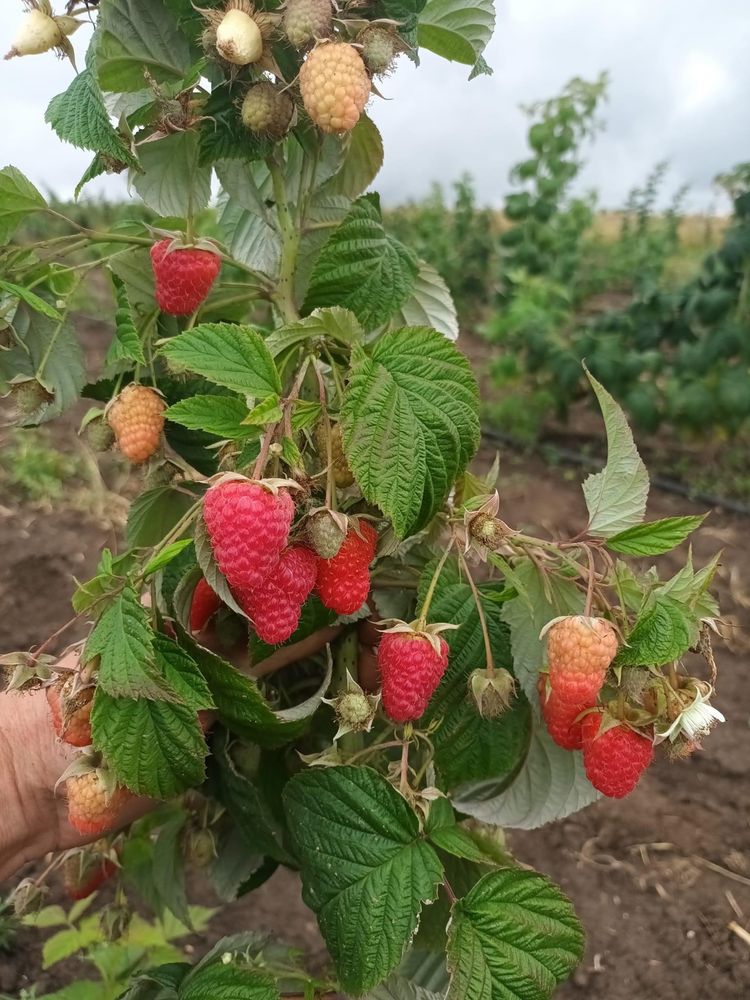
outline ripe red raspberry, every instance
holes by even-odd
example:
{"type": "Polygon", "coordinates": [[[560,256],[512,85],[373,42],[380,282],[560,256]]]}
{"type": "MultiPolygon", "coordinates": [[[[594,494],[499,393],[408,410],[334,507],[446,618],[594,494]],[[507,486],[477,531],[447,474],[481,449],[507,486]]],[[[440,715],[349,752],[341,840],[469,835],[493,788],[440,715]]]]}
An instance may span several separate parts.
{"type": "Polygon", "coordinates": [[[192,632],[199,632],[203,630],[208,622],[219,609],[222,603],[221,599],[214,591],[205,579],[201,578],[196,585],[192,598],[190,612],[190,628],[192,632]]]}
{"type": "Polygon", "coordinates": [[[168,251],[174,240],[167,238],[153,245],[150,252],[156,285],[156,299],[161,310],[176,316],[189,315],[197,309],[207,297],[221,269],[221,260],[216,252],[195,248],[178,248],[168,251]]]}
{"type": "Polygon", "coordinates": [[[582,734],[581,721],[576,721],[578,716],[588,707],[563,702],[553,690],[547,690],[546,680],[542,679],[540,686],[540,707],[548,732],[555,743],[562,748],[573,751],[582,749],[582,734]]]}
{"type": "Polygon", "coordinates": [[[132,797],[132,793],[122,787],[117,787],[110,795],[97,773],[92,771],[69,779],[66,783],[66,791],[68,799],[68,818],[72,827],[82,835],[97,836],[110,830],[116,826],[123,808],[132,797]]]}
{"type": "Polygon", "coordinates": [[[86,851],[78,851],[66,857],[63,867],[63,881],[66,894],[72,900],[79,900],[86,899],[99,889],[101,885],[113,876],[117,870],[117,866],[111,859],[86,851]]]}
{"type": "Polygon", "coordinates": [[[571,704],[586,706],[593,705],[602,686],[609,666],[617,653],[618,643],[613,626],[606,619],[580,616],[572,616],[560,620],[551,627],[548,634],[548,651],[549,683],[558,698],[571,704]]]}
{"type": "Polygon", "coordinates": [[[56,734],[61,740],[71,746],[82,747],[90,746],[92,741],[90,717],[93,706],[94,690],[91,686],[72,693],[72,680],[47,688],[47,698],[56,734]]]}
{"type": "Polygon", "coordinates": [[[368,596],[370,587],[369,566],[374,557],[377,545],[377,532],[369,522],[359,521],[358,528],[351,526],[337,555],[330,560],[320,559],[318,563],[317,592],[325,606],[340,615],[353,614],[361,608],[368,596]]]}
{"type": "Polygon", "coordinates": [[[282,488],[275,493],[260,483],[244,480],[229,480],[211,487],[205,495],[203,514],[214,554],[219,568],[232,588],[241,591],[259,586],[273,572],[286,545],[295,510],[294,503],[288,492],[282,488]]]}
{"type": "Polygon", "coordinates": [[[356,125],[370,95],[371,83],[364,63],[355,46],[342,42],[326,42],[312,50],[303,64],[299,76],[300,91],[305,108],[313,122],[326,133],[339,133],[349,131],[356,125]]]}
{"type": "Polygon", "coordinates": [[[108,422],[115,435],[118,446],[123,455],[135,464],[140,464],[152,456],[158,449],[164,424],[165,402],[157,392],[149,387],[137,384],[132,384],[125,387],[109,408],[107,415],[108,422]]]}
{"type": "Polygon", "coordinates": [[[238,595],[241,606],[250,619],[259,638],[270,645],[281,643],[287,640],[297,629],[303,604],[311,592],[316,580],[317,561],[313,552],[301,546],[293,546],[284,551],[271,577],[258,587],[239,591],[238,595]]]}
{"type": "Polygon", "coordinates": [[[633,791],[643,773],[653,760],[654,748],[652,740],[647,736],[633,730],[626,725],[619,724],[599,735],[601,723],[607,717],[601,713],[592,713],[584,717],[582,724],[583,740],[583,760],[587,776],[594,787],[608,798],[623,798],[633,791]]]}
{"type": "Polygon", "coordinates": [[[401,723],[418,719],[423,715],[447,667],[449,651],[446,641],[439,637],[439,653],[428,637],[419,633],[401,632],[386,632],[380,641],[377,657],[382,684],[383,709],[392,721],[401,723]]]}

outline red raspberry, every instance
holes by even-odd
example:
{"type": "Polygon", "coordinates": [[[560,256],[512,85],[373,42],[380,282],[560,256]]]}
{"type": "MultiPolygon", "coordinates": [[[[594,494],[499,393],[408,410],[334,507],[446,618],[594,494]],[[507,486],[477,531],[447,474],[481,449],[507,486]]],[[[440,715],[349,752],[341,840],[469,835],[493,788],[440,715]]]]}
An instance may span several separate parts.
{"type": "Polygon", "coordinates": [[[68,799],[68,818],[72,827],[82,835],[91,836],[98,836],[116,826],[123,808],[132,797],[132,793],[122,787],[118,787],[110,794],[96,773],[92,772],[70,778],[65,785],[68,799]]]}
{"type": "Polygon", "coordinates": [[[117,870],[117,865],[110,859],[85,851],[77,851],[66,858],[63,867],[63,879],[66,895],[73,900],[80,900],[88,898],[105,882],[114,875],[117,870]]]}
{"type": "Polygon", "coordinates": [[[436,651],[431,641],[425,636],[417,633],[399,632],[388,632],[383,635],[378,648],[377,658],[382,684],[383,707],[389,718],[396,723],[416,720],[422,716],[447,667],[449,650],[446,640],[439,638],[440,653],[436,651]]]}
{"type": "Polygon", "coordinates": [[[194,313],[207,297],[221,269],[221,260],[217,253],[206,250],[191,248],[178,248],[168,251],[174,240],[167,238],[152,246],[150,253],[156,282],[156,299],[161,310],[176,316],[188,315],[194,313]]]}
{"type": "Polygon", "coordinates": [[[317,592],[325,606],[340,615],[353,614],[361,608],[368,596],[370,587],[369,566],[374,557],[377,546],[377,532],[369,522],[360,521],[357,528],[351,526],[337,555],[330,560],[318,559],[317,592]]]}
{"type": "Polygon", "coordinates": [[[201,578],[196,585],[192,598],[190,612],[190,628],[192,632],[199,632],[203,630],[208,622],[219,609],[222,603],[221,599],[214,591],[205,579],[201,578]]]}
{"type": "Polygon", "coordinates": [[[113,403],[107,412],[107,420],[116,438],[117,444],[123,455],[135,464],[140,464],[152,456],[158,449],[164,424],[164,412],[166,405],[159,393],[149,387],[137,384],[127,385],[113,403]]]}
{"type": "Polygon", "coordinates": [[[286,641],[297,629],[303,604],[313,589],[316,577],[316,558],[310,550],[296,545],[284,551],[272,576],[257,588],[251,588],[238,592],[241,606],[250,619],[260,640],[272,645],[286,641]]]}
{"type": "Polygon", "coordinates": [[[238,592],[239,603],[251,621],[258,637],[267,644],[274,645],[285,642],[298,628],[302,605],[273,584],[267,584],[259,588],[238,592]]]}
{"type": "Polygon", "coordinates": [[[318,561],[314,553],[309,549],[303,546],[292,546],[282,552],[278,566],[274,572],[274,583],[288,594],[292,599],[302,603],[308,598],[316,583],[318,561]]]}
{"type": "Polygon", "coordinates": [[[287,541],[295,510],[294,503],[286,489],[274,493],[257,482],[233,480],[217,484],[206,493],[203,514],[214,554],[219,568],[232,588],[241,591],[260,586],[275,569],[287,541]]]}
{"type": "Polygon", "coordinates": [[[636,732],[624,724],[619,724],[599,735],[601,723],[607,717],[601,713],[592,713],[584,717],[582,724],[583,742],[583,760],[587,776],[594,787],[608,798],[623,798],[633,791],[643,773],[653,760],[654,748],[652,740],[642,733],[636,732]]]}
{"type": "Polygon", "coordinates": [[[92,744],[90,717],[93,706],[93,687],[88,687],[71,694],[72,680],[47,688],[47,700],[49,705],[56,734],[63,742],[75,747],[86,747],[92,744]]]}
{"type": "Polygon", "coordinates": [[[582,746],[582,735],[581,722],[575,720],[588,706],[573,705],[561,700],[553,690],[547,690],[546,682],[543,678],[540,687],[540,704],[543,717],[550,736],[557,745],[568,750],[580,750],[582,746]]]}
{"type": "Polygon", "coordinates": [[[550,686],[559,699],[573,705],[588,706],[593,705],[602,686],[609,666],[617,653],[618,643],[613,626],[606,619],[581,616],[571,616],[555,623],[550,629],[548,635],[548,661],[550,686]]]}

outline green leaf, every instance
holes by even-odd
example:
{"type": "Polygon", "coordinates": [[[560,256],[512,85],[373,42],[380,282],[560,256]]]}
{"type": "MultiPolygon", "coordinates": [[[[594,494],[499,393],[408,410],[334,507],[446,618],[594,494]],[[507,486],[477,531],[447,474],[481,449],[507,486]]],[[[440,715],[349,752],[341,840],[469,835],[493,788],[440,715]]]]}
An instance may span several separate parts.
{"type": "Polygon", "coordinates": [[[423,903],[434,901],[444,871],[434,850],[420,836],[417,817],[386,779],[368,768],[351,766],[302,772],[290,780],[283,794],[293,845],[300,861],[305,902],[316,912],[322,932],[335,963],[342,989],[358,994],[377,985],[396,967],[415,931],[423,903]]]}
{"type": "Polygon", "coordinates": [[[446,1000],[544,1000],[551,997],[557,986],[569,976],[583,956],[584,934],[570,902],[558,887],[537,873],[518,869],[507,869],[485,875],[465,897],[454,905],[449,935],[448,962],[451,978],[446,1000]]]}
{"type": "Polygon", "coordinates": [[[91,69],[86,68],[76,76],[66,90],[52,99],[45,113],[45,120],[62,140],[80,149],[89,150],[129,166],[136,166],[138,161],[111,123],[96,79],[91,69]]]}
{"type": "Polygon", "coordinates": [[[233,396],[207,395],[199,395],[189,397],[174,404],[165,411],[165,418],[190,429],[203,431],[214,435],[222,439],[240,440],[246,438],[253,431],[242,425],[249,413],[248,406],[241,398],[233,396]]]}
{"type": "Polygon", "coordinates": [[[152,0],[108,0],[102,7],[99,17],[96,47],[96,60],[99,82],[103,90],[117,92],[132,92],[144,89],[144,68],[158,82],[179,81],[191,67],[192,59],[190,46],[184,34],[180,31],[177,21],[162,3],[156,3],[152,0]]]}
{"type": "Polygon", "coordinates": [[[123,283],[126,289],[129,303],[136,314],[142,316],[156,309],[154,277],[148,248],[138,246],[118,254],[110,262],[110,269],[123,283]]]}
{"type": "Polygon", "coordinates": [[[256,397],[264,397],[274,393],[281,394],[282,388],[279,375],[272,358],[260,334],[253,327],[218,323],[200,325],[171,339],[160,350],[173,368],[190,371],[203,376],[216,384],[241,394],[256,397]]]}
{"type": "MultiPolygon", "coordinates": [[[[441,787],[453,788],[468,781],[499,777],[511,773],[519,767],[526,753],[531,725],[529,703],[522,694],[517,698],[507,712],[495,720],[481,719],[468,693],[469,678],[473,670],[485,665],[484,641],[474,598],[468,583],[446,587],[434,601],[430,611],[431,621],[461,622],[460,629],[445,634],[450,650],[448,668],[431,702],[424,723],[442,721],[432,737],[436,752],[435,761],[441,780],[441,787]]],[[[500,607],[483,595],[482,599],[496,665],[512,670],[508,629],[500,619],[500,607]]]]}
{"type": "Polygon", "coordinates": [[[15,376],[22,375],[37,379],[53,397],[53,401],[39,414],[34,414],[22,423],[29,425],[49,421],[77,402],[86,380],[83,353],[73,324],[69,321],[55,321],[30,308],[26,303],[22,302],[15,313],[13,324],[17,342],[12,349],[0,351],[0,382],[4,376],[9,380],[15,376]]]}
{"type": "Polygon", "coordinates": [[[452,798],[457,810],[489,824],[519,829],[536,829],[558,819],[564,818],[588,806],[599,797],[586,777],[581,753],[564,750],[554,743],[542,723],[535,720],[530,746],[522,767],[513,777],[510,783],[504,778],[473,782],[461,788],[452,798]]]}
{"type": "Polygon", "coordinates": [[[142,172],[136,175],[133,181],[134,187],[146,205],[161,216],[185,218],[207,207],[209,203],[211,192],[211,167],[199,164],[198,137],[195,132],[188,130],[171,134],[163,139],[141,145],[139,154],[142,172]]]}
{"type": "Polygon", "coordinates": [[[132,503],[128,513],[126,536],[128,545],[134,547],[147,547],[158,545],[186,514],[199,498],[197,494],[190,495],[196,485],[182,484],[180,489],[170,486],[158,487],[140,494],[132,503]],[[189,486],[189,492],[185,492],[186,486],[189,486]]]}
{"type": "Polygon", "coordinates": [[[616,661],[619,666],[657,666],[673,662],[687,652],[698,640],[699,625],[695,618],[684,605],[668,597],[660,597],[639,618],[627,639],[627,644],[620,649],[616,661]]]}
{"type": "Polygon", "coordinates": [[[14,283],[0,279],[0,289],[4,290],[14,297],[19,299],[26,303],[30,308],[53,320],[61,321],[62,317],[58,310],[32,291],[14,283]]]}
{"type": "Polygon", "coordinates": [[[367,993],[363,1000],[442,1000],[442,994],[434,993],[423,988],[401,977],[393,975],[387,981],[367,993]]]}
{"type": "Polygon", "coordinates": [[[187,820],[187,814],[181,809],[165,823],[159,830],[153,846],[152,875],[154,886],[160,900],[184,926],[191,927],[191,921],[186,894],[181,835],[187,820]]]}
{"type": "Polygon", "coordinates": [[[282,419],[283,415],[283,411],[280,399],[277,394],[273,394],[261,401],[248,413],[243,422],[244,425],[250,428],[260,428],[276,423],[282,419]]]}
{"type": "Polygon", "coordinates": [[[634,556],[653,556],[662,554],[672,550],[688,538],[691,533],[699,528],[707,515],[698,515],[667,518],[635,526],[608,538],[607,546],[611,551],[634,556]]]}
{"type": "Polygon", "coordinates": [[[13,234],[19,223],[30,214],[47,208],[47,204],[44,198],[25,176],[16,168],[12,166],[6,166],[0,173],[0,245],[5,244],[13,234]]]}
{"type": "Polygon", "coordinates": [[[476,862],[480,864],[491,864],[492,860],[482,849],[469,833],[457,824],[454,811],[448,799],[438,799],[431,804],[426,829],[429,839],[434,846],[453,856],[476,862]]]}
{"type": "Polygon", "coordinates": [[[148,613],[132,589],[127,586],[118,597],[105,609],[90,635],[85,647],[83,659],[86,664],[96,657],[100,657],[98,676],[99,689],[114,697],[141,698],[161,698],[165,700],[179,700],[156,670],[153,646],[154,635],[150,627],[148,613]]]}
{"type": "Polygon", "coordinates": [[[179,1000],[279,1000],[279,993],[272,976],[260,972],[244,969],[237,965],[212,964],[196,969],[188,975],[180,987],[178,994],[179,1000]]]}
{"type": "Polygon", "coordinates": [[[349,347],[362,342],[364,338],[364,333],[359,322],[352,312],[339,306],[325,309],[316,309],[308,316],[300,321],[277,328],[266,339],[265,344],[274,359],[292,347],[307,342],[312,350],[318,341],[332,340],[349,347]]]}
{"type": "MultiPolygon", "coordinates": [[[[269,216],[259,213],[257,208],[251,209],[245,208],[236,198],[230,197],[221,199],[219,206],[218,227],[233,259],[253,269],[269,275],[277,275],[281,253],[281,239],[277,229],[272,224],[269,216]]],[[[249,170],[251,165],[247,165],[244,169],[249,170]]]]}
{"type": "Polygon", "coordinates": [[[229,735],[225,732],[216,738],[213,745],[214,761],[213,771],[216,775],[217,797],[227,810],[241,832],[247,849],[272,858],[281,863],[288,864],[294,862],[284,844],[285,830],[283,822],[275,815],[270,802],[260,786],[237,769],[229,753],[229,735]]]}
{"type": "Polygon", "coordinates": [[[200,787],[205,777],[204,759],[207,749],[202,730],[194,711],[183,705],[151,700],[110,697],[100,686],[95,696],[91,719],[94,746],[102,752],[118,781],[136,793],[160,799],[168,799],[192,787],[200,787]]]}
{"type": "Polygon", "coordinates": [[[367,499],[378,506],[392,520],[397,534],[402,537],[426,524],[441,507],[458,474],[466,467],[479,442],[478,397],[477,385],[467,359],[437,331],[423,328],[407,328],[387,334],[377,341],[370,356],[359,350],[354,357],[350,380],[342,412],[345,450],[349,464],[367,499]]]}
{"type": "Polygon", "coordinates": [[[133,317],[125,283],[112,271],[112,278],[115,290],[116,305],[115,320],[115,335],[111,343],[106,356],[106,364],[110,365],[122,360],[129,360],[145,366],[146,361],[140,337],[133,321],[133,317]]]}
{"type": "Polygon", "coordinates": [[[193,540],[189,538],[174,542],[169,545],[147,563],[143,570],[143,575],[147,577],[168,565],[171,562],[187,548],[193,544],[193,540]]]}
{"type": "Polygon", "coordinates": [[[157,663],[172,691],[177,692],[180,702],[196,712],[215,708],[211,693],[205,679],[194,658],[171,639],[163,635],[156,635],[154,639],[154,647],[157,663]]]}
{"type": "Polygon", "coordinates": [[[79,928],[71,928],[62,930],[47,939],[42,950],[43,968],[46,969],[95,943],[100,937],[97,920],[89,918],[79,928]]]}
{"type": "Polygon", "coordinates": [[[494,31],[495,15],[493,0],[472,0],[468,3],[463,0],[428,0],[420,15],[417,35],[419,44],[446,59],[472,66],[477,64],[494,31]]]}
{"type": "Polygon", "coordinates": [[[413,288],[408,298],[391,322],[391,328],[395,329],[401,326],[421,326],[435,329],[448,339],[454,341],[458,338],[459,330],[457,313],[451,294],[445,282],[432,265],[420,260],[418,274],[413,288]]]}
{"type": "Polygon", "coordinates": [[[370,186],[382,167],[384,155],[382,138],[376,126],[367,115],[363,114],[354,128],[345,136],[346,153],[340,169],[323,185],[322,190],[324,194],[342,195],[350,199],[356,199],[370,186]]]}
{"type": "Polygon", "coordinates": [[[324,244],[313,269],[304,309],[308,313],[317,307],[339,305],[350,309],[365,327],[376,327],[385,323],[405,302],[414,285],[418,269],[416,259],[411,251],[397,240],[387,234],[383,226],[377,196],[367,195],[355,202],[346,217],[324,244]]]}
{"type": "Polygon", "coordinates": [[[587,370],[587,375],[599,402],[604,419],[607,434],[608,452],[607,464],[601,472],[589,476],[582,485],[589,514],[588,532],[595,537],[608,538],[641,523],[644,517],[649,489],[649,480],[646,468],[636,448],[625,414],[613,398],[587,370]]]}

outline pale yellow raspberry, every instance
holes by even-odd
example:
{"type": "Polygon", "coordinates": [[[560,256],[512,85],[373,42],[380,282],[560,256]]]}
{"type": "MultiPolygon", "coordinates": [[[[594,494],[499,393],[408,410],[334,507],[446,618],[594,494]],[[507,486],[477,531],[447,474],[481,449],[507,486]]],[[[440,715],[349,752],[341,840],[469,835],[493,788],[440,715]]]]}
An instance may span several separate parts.
{"type": "Polygon", "coordinates": [[[164,424],[165,403],[161,396],[154,390],[146,386],[132,384],[126,387],[114,402],[108,412],[107,419],[115,435],[118,447],[124,456],[136,464],[144,462],[154,454],[158,448],[164,424]]]}
{"type": "Polygon", "coordinates": [[[313,122],[326,133],[339,133],[349,131],[356,125],[370,95],[370,79],[361,56],[354,46],[341,42],[329,42],[317,46],[308,56],[300,72],[300,90],[305,108],[313,122]]]}

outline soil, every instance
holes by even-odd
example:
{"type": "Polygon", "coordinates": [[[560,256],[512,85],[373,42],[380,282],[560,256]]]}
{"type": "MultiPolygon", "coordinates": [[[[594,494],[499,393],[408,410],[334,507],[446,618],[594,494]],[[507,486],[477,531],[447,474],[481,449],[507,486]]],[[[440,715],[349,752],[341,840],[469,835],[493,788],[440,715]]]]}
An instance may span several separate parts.
{"type": "MultiPolygon", "coordinates": [[[[573,978],[555,994],[561,1000],[681,1000],[685,994],[707,1000],[750,997],[750,789],[747,772],[750,755],[750,685],[746,682],[750,637],[746,626],[750,597],[750,545],[747,519],[715,512],[695,542],[695,562],[704,563],[720,547],[726,552],[716,582],[727,623],[728,641],[718,651],[719,676],[717,704],[729,720],[712,733],[705,751],[682,763],[670,763],[661,756],[629,799],[599,803],[568,819],[534,832],[509,832],[510,845],[519,859],[550,875],[571,897],[589,935],[585,959],[573,978]]],[[[102,545],[112,544],[112,529],[88,514],[69,510],[42,511],[12,504],[0,505],[0,650],[22,649],[45,638],[68,618],[71,578],[92,572],[102,545]]],[[[502,517],[516,527],[569,537],[579,532],[584,511],[578,471],[505,450],[501,450],[502,517]]],[[[215,916],[206,939],[193,943],[197,953],[219,937],[243,927],[264,930],[306,950],[317,964],[326,955],[311,913],[301,904],[296,876],[281,870],[259,890],[215,916]]],[[[0,957],[0,988],[13,994],[36,980],[40,994],[79,977],[83,969],[73,961],[39,972],[38,935],[24,930],[13,955],[0,957]]],[[[654,490],[649,503],[650,518],[701,511],[682,499],[654,490]]],[[[199,883],[192,900],[209,906],[214,902],[199,883]]],[[[685,551],[664,558],[665,567],[676,568],[685,551]]],[[[487,448],[479,460],[489,465],[493,453],[487,448]]]]}

